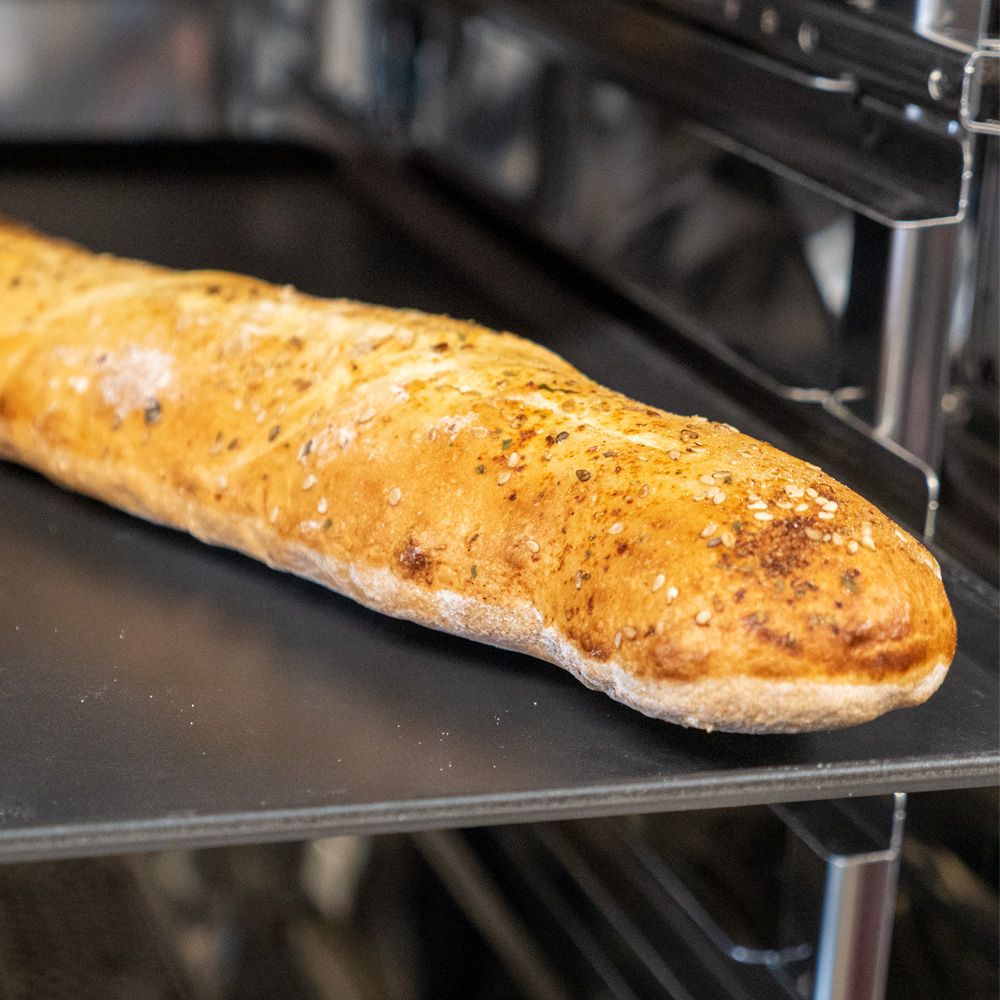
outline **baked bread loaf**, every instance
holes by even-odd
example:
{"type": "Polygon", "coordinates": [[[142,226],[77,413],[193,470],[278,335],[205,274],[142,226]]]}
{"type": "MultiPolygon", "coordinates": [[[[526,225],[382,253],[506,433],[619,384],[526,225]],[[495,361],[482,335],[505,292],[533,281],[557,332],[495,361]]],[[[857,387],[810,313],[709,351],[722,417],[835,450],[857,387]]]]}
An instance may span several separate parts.
{"type": "Polygon", "coordinates": [[[0,456],[35,468],[64,486],[318,582],[382,612],[547,659],[641,712],[688,726],[746,732],[792,732],[840,727],[923,701],[941,684],[955,650],[955,625],[933,557],[870,504],[814,467],[716,422],[655,410],[597,385],[554,354],[521,338],[442,317],[316,298],[227,272],[179,272],[91,253],[12,224],[0,224],[0,456]]]}

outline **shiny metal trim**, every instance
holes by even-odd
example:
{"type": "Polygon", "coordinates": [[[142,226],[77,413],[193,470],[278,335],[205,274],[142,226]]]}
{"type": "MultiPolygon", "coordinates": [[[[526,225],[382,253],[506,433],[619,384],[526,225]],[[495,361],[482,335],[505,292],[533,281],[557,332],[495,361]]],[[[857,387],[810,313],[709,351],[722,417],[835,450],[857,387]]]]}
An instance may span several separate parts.
{"type": "Polygon", "coordinates": [[[972,96],[979,60],[989,58],[1000,59],[1000,39],[981,39],[979,47],[970,54],[964,68],[960,101],[960,118],[963,125],[968,131],[985,134],[1000,135],[1000,121],[990,119],[983,121],[977,119],[972,108],[972,96]]]}

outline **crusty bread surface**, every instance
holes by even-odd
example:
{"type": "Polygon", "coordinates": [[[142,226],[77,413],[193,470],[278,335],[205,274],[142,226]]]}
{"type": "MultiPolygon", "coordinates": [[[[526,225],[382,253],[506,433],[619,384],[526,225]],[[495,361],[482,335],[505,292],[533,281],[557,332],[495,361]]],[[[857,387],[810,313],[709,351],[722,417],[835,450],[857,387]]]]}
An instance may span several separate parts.
{"type": "Polygon", "coordinates": [[[815,467],[709,419],[671,415],[601,387],[549,351],[515,336],[442,317],[319,298],[225,272],[180,272],[92,253],[16,225],[0,223],[0,456],[35,468],[65,486],[323,584],[379,611],[546,659],[641,712],[688,726],[744,732],[794,732],[847,726],[926,699],[942,682],[955,649],[955,625],[933,556],[874,507],[815,467]]]}

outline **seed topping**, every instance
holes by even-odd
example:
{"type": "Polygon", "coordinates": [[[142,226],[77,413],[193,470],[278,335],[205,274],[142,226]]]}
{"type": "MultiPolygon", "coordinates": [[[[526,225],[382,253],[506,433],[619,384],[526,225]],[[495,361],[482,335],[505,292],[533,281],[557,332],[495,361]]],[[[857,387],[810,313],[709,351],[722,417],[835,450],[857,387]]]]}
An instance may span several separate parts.
{"type": "Polygon", "coordinates": [[[519,456],[517,452],[512,452],[507,459],[507,464],[509,468],[515,468],[517,465],[519,460],[519,456]]]}
{"type": "Polygon", "coordinates": [[[397,506],[401,499],[401,491],[398,487],[394,487],[389,491],[388,498],[389,504],[392,506],[397,506]]]}
{"type": "Polygon", "coordinates": [[[525,543],[526,548],[533,553],[537,553],[540,549],[538,543],[531,539],[527,539],[525,543]]]}
{"type": "Polygon", "coordinates": [[[584,482],[588,481],[591,477],[590,471],[583,469],[578,469],[575,473],[579,481],[584,482]]]}
{"type": "Polygon", "coordinates": [[[700,531],[700,536],[703,538],[708,538],[714,534],[718,527],[717,523],[710,522],[700,531]]]}
{"type": "Polygon", "coordinates": [[[665,576],[662,574],[658,574],[653,581],[652,590],[655,593],[664,586],[665,580],[665,576]]]}
{"type": "Polygon", "coordinates": [[[711,618],[711,611],[706,609],[698,612],[694,619],[696,623],[701,626],[704,626],[708,624],[711,618]]]}
{"type": "Polygon", "coordinates": [[[769,521],[773,520],[773,516],[769,513],[757,511],[754,515],[754,519],[761,521],[769,521]]]}
{"type": "Polygon", "coordinates": [[[725,502],[726,498],[726,494],[720,491],[713,496],[712,501],[714,505],[718,506],[725,502]]]}
{"type": "Polygon", "coordinates": [[[669,604],[679,595],[678,589],[674,586],[670,586],[667,590],[666,596],[669,604]]]}
{"type": "Polygon", "coordinates": [[[310,474],[303,482],[302,487],[303,491],[307,491],[311,489],[318,481],[315,475],[310,474]]]}
{"type": "Polygon", "coordinates": [[[852,539],[847,542],[847,550],[849,554],[853,554],[857,553],[859,547],[857,541],[852,539]]]}
{"type": "Polygon", "coordinates": [[[627,639],[631,641],[636,639],[637,635],[637,631],[634,627],[629,625],[624,627],[622,631],[627,639]]]}
{"type": "Polygon", "coordinates": [[[503,485],[508,482],[511,477],[511,473],[506,470],[500,472],[497,478],[498,485],[503,485]]]}
{"type": "Polygon", "coordinates": [[[763,501],[758,499],[754,502],[749,504],[747,509],[752,510],[767,510],[767,504],[763,501]]]}
{"type": "Polygon", "coordinates": [[[620,522],[615,522],[607,531],[611,534],[618,534],[623,530],[623,526],[620,522]]]}

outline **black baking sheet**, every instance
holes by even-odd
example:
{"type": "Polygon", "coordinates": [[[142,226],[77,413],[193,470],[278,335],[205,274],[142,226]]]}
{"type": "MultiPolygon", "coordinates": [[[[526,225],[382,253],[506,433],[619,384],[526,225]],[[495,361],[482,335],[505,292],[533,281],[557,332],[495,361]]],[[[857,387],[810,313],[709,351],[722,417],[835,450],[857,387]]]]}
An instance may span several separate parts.
{"type": "MultiPolygon", "coordinates": [[[[765,737],[707,734],[649,720],[585,688],[553,666],[386,618],[313,585],[58,489],[28,470],[0,462],[0,858],[7,860],[139,849],[176,844],[206,844],[798,799],[991,783],[998,775],[997,594],[946,560],[946,581],[959,621],[959,653],[944,687],[927,704],[839,733],[765,737]]],[[[654,404],[723,419],[793,450],[796,445],[631,330],[600,315],[568,332],[557,316],[539,315],[512,290],[509,300],[486,294],[439,255],[386,222],[323,160],[281,148],[185,147],[0,149],[0,211],[91,246],[178,266],[235,268],[312,291],[448,312],[519,330],[549,344],[605,382],[654,404]]]]}

